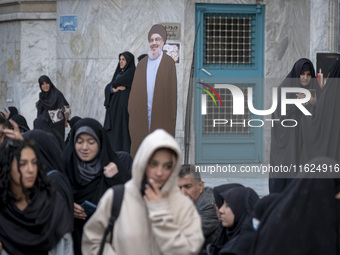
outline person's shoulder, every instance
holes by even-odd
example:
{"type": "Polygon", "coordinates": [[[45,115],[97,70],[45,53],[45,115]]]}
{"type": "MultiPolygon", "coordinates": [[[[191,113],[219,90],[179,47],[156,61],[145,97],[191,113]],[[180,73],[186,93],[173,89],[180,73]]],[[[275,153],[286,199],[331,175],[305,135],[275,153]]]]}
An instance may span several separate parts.
{"type": "Polygon", "coordinates": [[[212,188],[208,187],[205,187],[203,190],[203,191],[197,200],[195,204],[199,207],[199,206],[203,206],[207,205],[212,206],[212,205],[214,201],[214,197],[212,188]]]}

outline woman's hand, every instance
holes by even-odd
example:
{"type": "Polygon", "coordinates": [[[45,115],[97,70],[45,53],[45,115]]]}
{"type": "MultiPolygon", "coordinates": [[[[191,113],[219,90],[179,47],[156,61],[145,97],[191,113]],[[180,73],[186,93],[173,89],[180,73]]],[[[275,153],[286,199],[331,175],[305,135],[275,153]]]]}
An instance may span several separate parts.
{"type": "Polygon", "coordinates": [[[122,86],[118,86],[117,88],[118,90],[122,90],[122,91],[126,89],[126,87],[122,86]]]}
{"type": "Polygon", "coordinates": [[[166,193],[163,195],[158,187],[154,185],[154,184],[151,179],[150,182],[150,184],[146,184],[144,199],[146,203],[153,201],[154,201],[169,197],[168,196],[168,192],[164,192],[166,193]]]}
{"type": "Polygon", "coordinates": [[[1,255],[2,251],[2,244],[0,240],[0,255],[1,255]]]}
{"type": "Polygon", "coordinates": [[[116,164],[112,162],[111,161],[108,165],[103,168],[104,169],[104,173],[105,177],[110,178],[111,178],[118,173],[118,169],[116,164]]]}
{"type": "Polygon", "coordinates": [[[87,216],[84,211],[84,210],[79,204],[75,203],[74,204],[74,218],[81,219],[85,220],[87,216]]]}
{"type": "Polygon", "coordinates": [[[16,140],[24,140],[20,132],[19,126],[18,125],[15,121],[11,120],[10,121],[10,122],[12,125],[14,129],[13,130],[11,129],[4,129],[3,131],[6,135],[8,138],[16,140]]]}

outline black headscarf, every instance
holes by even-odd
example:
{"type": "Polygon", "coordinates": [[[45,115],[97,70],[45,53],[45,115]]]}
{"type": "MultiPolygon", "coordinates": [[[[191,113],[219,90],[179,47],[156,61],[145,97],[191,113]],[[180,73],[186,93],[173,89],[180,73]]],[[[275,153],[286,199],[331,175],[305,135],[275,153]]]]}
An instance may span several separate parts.
{"type": "Polygon", "coordinates": [[[50,133],[38,129],[34,129],[23,134],[23,137],[28,139],[32,139],[39,150],[42,156],[42,160],[44,165],[47,167],[47,171],[55,170],[59,170],[60,172],[64,173],[62,161],[62,151],[55,136],[50,133]]]}
{"type": "MultiPolygon", "coordinates": [[[[208,245],[207,249],[208,249],[210,253],[214,255],[218,253],[218,252],[222,247],[225,243],[227,239],[226,232],[226,228],[222,226],[221,222],[218,228],[216,231],[216,238],[214,242],[208,245]]],[[[221,195],[221,193],[222,193],[230,189],[237,187],[244,187],[243,185],[236,183],[231,183],[229,184],[225,184],[217,186],[213,188],[213,193],[216,206],[219,208],[223,205],[224,201],[221,195]]]]}
{"type": "Polygon", "coordinates": [[[21,134],[22,133],[29,131],[31,129],[28,126],[27,122],[24,116],[17,114],[18,115],[15,115],[10,119],[14,121],[18,124],[21,134]]]}
{"type": "Polygon", "coordinates": [[[317,156],[326,156],[334,159],[338,162],[340,162],[340,118],[339,120],[340,112],[340,60],[337,60],[330,68],[331,72],[327,81],[317,101],[310,110],[312,116],[302,116],[301,120],[303,143],[301,155],[301,163],[305,163],[313,158],[317,156]]]}
{"type": "MultiPolygon", "coordinates": [[[[45,178],[38,177],[33,188],[29,190],[29,196],[30,200],[27,207],[23,211],[19,210],[12,199],[7,201],[0,209],[0,239],[3,245],[3,249],[10,254],[21,255],[31,255],[36,254],[41,255],[45,255],[56,246],[64,234],[72,232],[73,226],[73,211],[63,195],[47,183],[45,178]]],[[[0,154],[2,154],[2,158],[0,163],[1,181],[0,186],[2,190],[5,186],[8,178],[3,175],[10,175],[6,166],[8,164],[2,160],[8,161],[10,159],[5,159],[3,155],[10,155],[8,151],[21,149],[27,146],[17,147],[14,145],[2,144],[0,148],[0,154]]],[[[38,176],[45,175],[39,163],[38,163],[38,176]]],[[[39,152],[34,148],[39,162],[39,152]]]]}
{"type": "MultiPolygon", "coordinates": [[[[298,166],[301,152],[302,142],[300,123],[301,113],[299,109],[294,105],[287,105],[286,111],[286,115],[281,115],[281,89],[285,87],[299,87],[307,89],[315,89],[316,91],[317,99],[320,92],[320,88],[315,78],[315,71],[312,63],[309,59],[303,58],[297,61],[290,72],[278,88],[278,103],[276,109],[272,115],[272,119],[277,119],[281,121],[276,121],[271,129],[270,163],[271,166],[298,166]],[[311,72],[311,83],[307,86],[302,86],[300,82],[300,74],[308,70],[311,72]],[[294,119],[298,124],[294,127],[283,127],[280,122],[285,119],[294,119]]],[[[270,174],[269,187],[270,192],[281,192],[287,185],[290,179],[279,178],[281,173],[270,174]]],[[[296,98],[296,93],[288,93],[286,98],[296,98]]],[[[292,125],[295,123],[288,123],[292,125]]]]}
{"type": "Polygon", "coordinates": [[[252,226],[252,214],[255,203],[257,202],[259,198],[255,191],[250,188],[246,187],[234,187],[230,189],[221,193],[221,196],[228,205],[232,211],[234,215],[234,223],[232,227],[226,227],[226,239],[224,244],[218,254],[226,254],[247,255],[250,248],[253,240],[255,236],[255,231],[252,226]]]}
{"type": "Polygon", "coordinates": [[[36,105],[38,112],[38,116],[45,110],[53,110],[58,109],[64,106],[69,104],[62,93],[57,89],[51,81],[49,77],[45,75],[42,75],[38,80],[41,91],[39,94],[39,100],[36,105]],[[50,84],[50,88],[48,92],[44,92],[41,88],[43,82],[50,84]]]}
{"type": "Polygon", "coordinates": [[[48,114],[49,113],[45,111],[40,115],[33,121],[33,128],[35,129],[42,130],[49,133],[53,134],[57,140],[61,150],[63,150],[64,146],[64,142],[63,138],[60,134],[60,133],[56,131],[53,127],[53,124],[48,114]]]}
{"type": "Polygon", "coordinates": [[[12,106],[8,107],[5,109],[7,113],[9,113],[8,119],[10,119],[14,116],[18,114],[18,111],[16,107],[12,106]]]}
{"type": "Polygon", "coordinates": [[[223,193],[223,192],[235,187],[245,187],[241,184],[235,183],[231,183],[229,184],[225,184],[218,186],[214,187],[213,190],[214,197],[216,205],[219,208],[223,205],[224,201],[220,194],[223,193]]]}
{"type": "Polygon", "coordinates": [[[105,97],[104,106],[109,107],[110,103],[111,88],[116,88],[120,86],[123,86],[130,90],[134,76],[135,70],[136,69],[135,64],[134,55],[127,51],[119,54],[119,58],[123,55],[127,61],[126,65],[122,70],[120,67],[119,61],[118,63],[115,72],[111,81],[106,87],[105,90],[105,97]]]}
{"type": "MultiPolygon", "coordinates": [[[[253,246],[249,254],[256,255],[308,255],[317,255],[322,254],[333,255],[337,254],[337,224],[338,212],[336,212],[336,203],[335,194],[338,192],[337,187],[337,181],[329,178],[320,179],[314,178],[295,178],[291,182],[269,209],[259,226],[253,246]]],[[[323,158],[318,158],[308,163],[333,165],[337,163],[332,160],[323,158]]]]}
{"type": "MultiPolygon", "coordinates": [[[[86,199],[96,205],[97,205],[100,199],[107,189],[116,184],[124,184],[131,176],[125,166],[121,162],[115,153],[111,148],[108,138],[104,129],[100,123],[96,120],[91,118],[83,118],[75,123],[74,127],[71,130],[71,137],[62,154],[64,168],[72,187],[74,202],[81,205],[86,199]],[[91,181],[85,180],[81,176],[79,167],[80,159],[77,155],[75,148],[76,137],[79,129],[84,127],[90,128],[94,133],[98,141],[100,153],[97,153],[96,158],[88,164],[92,164],[96,161],[95,167],[97,170],[97,164],[100,164],[100,168],[96,175],[91,177],[91,181]],[[116,164],[119,172],[111,178],[104,177],[103,168],[110,163],[112,162],[116,164]]],[[[81,254],[81,241],[85,220],[75,219],[73,237],[75,254],[81,254]]]]}
{"type": "Polygon", "coordinates": [[[71,132],[71,137],[69,142],[63,152],[63,162],[65,171],[69,178],[73,189],[75,202],[81,204],[84,200],[88,200],[96,205],[99,201],[99,200],[106,190],[114,184],[125,183],[130,177],[130,176],[126,168],[121,162],[115,153],[111,148],[105,131],[102,126],[97,120],[89,118],[83,118],[76,123],[71,132]],[[99,171],[92,181],[88,183],[82,179],[78,167],[79,158],[76,153],[75,148],[75,139],[78,129],[83,127],[89,127],[94,131],[99,141],[99,146],[100,153],[97,154],[97,159],[101,166],[101,170],[105,166],[112,162],[116,164],[119,172],[113,178],[106,178],[103,173],[103,170],[99,171]]]}

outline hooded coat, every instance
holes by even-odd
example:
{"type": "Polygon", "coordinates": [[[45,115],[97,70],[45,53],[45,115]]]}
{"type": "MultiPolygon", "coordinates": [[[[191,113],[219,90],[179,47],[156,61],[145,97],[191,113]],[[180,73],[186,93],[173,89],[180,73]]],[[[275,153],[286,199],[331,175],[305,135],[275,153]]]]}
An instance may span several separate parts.
{"type": "Polygon", "coordinates": [[[106,112],[104,124],[104,127],[107,131],[108,136],[110,140],[111,145],[114,151],[125,151],[129,153],[130,149],[131,141],[129,131],[129,121],[128,104],[131,87],[136,67],[135,66],[134,55],[129,52],[124,52],[120,54],[119,53],[119,57],[123,55],[126,60],[126,65],[122,70],[120,67],[120,63],[117,64],[116,70],[110,83],[106,85],[105,90],[105,100],[104,105],[106,108],[106,112]],[[120,86],[124,86],[126,90],[119,90],[113,93],[112,88],[116,88],[120,86]]]}
{"type": "MultiPolygon", "coordinates": [[[[113,235],[113,239],[107,239],[104,249],[104,254],[110,255],[117,254],[123,255],[128,254],[150,255],[173,254],[193,255],[198,253],[204,241],[201,225],[201,219],[192,201],[188,198],[182,195],[177,185],[177,178],[181,163],[179,147],[176,140],[163,130],[157,130],[145,138],[139,149],[133,162],[132,179],[125,184],[125,190],[120,213],[114,224],[113,235]],[[144,200],[141,190],[143,190],[143,180],[148,162],[157,149],[168,148],[174,151],[177,155],[177,161],[173,171],[169,178],[161,189],[162,193],[168,192],[168,197],[147,203],[144,200]]],[[[109,189],[104,195],[101,200],[95,213],[86,225],[84,230],[82,248],[83,254],[98,254],[98,252],[103,234],[108,223],[111,212],[112,202],[114,198],[113,190],[109,189]]]]}
{"type": "Polygon", "coordinates": [[[149,132],[147,95],[147,69],[148,57],[143,58],[138,64],[135,74],[130,95],[128,109],[130,117],[129,120],[129,127],[131,139],[131,154],[133,158],[138,148],[145,137],[151,132],[157,129],[163,129],[175,137],[177,105],[177,83],[176,68],[173,59],[163,52],[163,56],[159,65],[156,76],[153,100],[151,118],[150,130],[149,132]]]}

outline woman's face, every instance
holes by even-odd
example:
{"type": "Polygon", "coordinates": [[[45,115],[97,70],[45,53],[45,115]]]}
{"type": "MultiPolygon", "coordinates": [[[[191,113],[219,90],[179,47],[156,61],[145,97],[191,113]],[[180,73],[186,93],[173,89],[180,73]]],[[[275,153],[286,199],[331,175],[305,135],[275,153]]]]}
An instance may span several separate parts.
{"type": "Polygon", "coordinates": [[[92,136],[86,133],[81,133],[77,138],[76,140],[75,149],[78,156],[82,161],[87,162],[93,160],[97,154],[99,149],[99,145],[96,139],[92,136]]]}
{"type": "Polygon", "coordinates": [[[232,227],[234,223],[235,216],[231,209],[225,201],[224,202],[224,203],[219,210],[220,219],[223,226],[226,227],[232,227]]]}
{"type": "Polygon", "coordinates": [[[48,92],[50,88],[50,84],[44,81],[41,86],[41,88],[44,92],[48,92]]]}
{"type": "Polygon", "coordinates": [[[22,148],[19,164],[20,173],[18,167],[18,163],[16,158],[13,159],[11,169],[10,176],[11,174],[11,185],[14,190],[21,189],[22,189],[22,187],[20,181],[21,176],[22,178],[22,182],[24,187],[28,189],[33,187],[37,178],[38,170],[37,162],[37,158],[35,153],[33,149],[29,147],[22,148]]]}
{"type": "Polygon", "coordinates": [[[311,73],[308,69],[308,71],[306,71],[300,74],[300,82],[303,87],[304,85],[304,87],[309,85],[311,80],[311,73]]]}
{"type": "Polygon", "coordinates": [[[124,56],[125,55],[121,55],[119,59],[120,68],[122,69],[126,66],[127,62],[124,56]]]}
{"type": "Polygon", "coordinates": [[[155,186],[160,189],[166,182],[172,173],[173,169],[174,169],[173,154],[168,150],[164,149],[160,149],[155,152],[149,161],[147,165],[145,173],[147,178],[147,182],[149,185],[151,181],[154,186],[155,186]]]}

